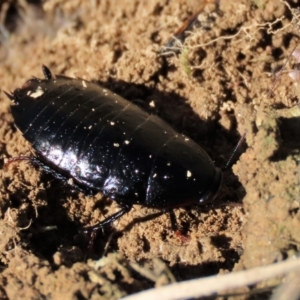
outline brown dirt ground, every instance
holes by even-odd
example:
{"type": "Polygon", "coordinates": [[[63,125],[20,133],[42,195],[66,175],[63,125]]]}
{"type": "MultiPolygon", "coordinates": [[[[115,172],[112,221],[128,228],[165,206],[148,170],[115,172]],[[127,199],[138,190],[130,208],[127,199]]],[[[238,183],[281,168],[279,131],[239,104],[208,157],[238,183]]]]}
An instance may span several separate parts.
{"type": "MultiPolygon", "coordinates": [[[[96,223],[118,209],[116,205],[99,194],[89,197],[56,180],[24,161],[3,167],[8,158],[32,154],[30,146],[16,129],[9,109],[10,103],[4,93],[0,94],[0,234],[0,299],[114,299],[162,284],[269,264],[293,255],[299,250],[300,237],[299,188],[300,110],[298,106],[297,88],[287,74],[283,73],[271,97],[266,97],[276,72],[283,64],[297,42],[297,25],[292,26],[292,14],[289,8],[280,0],[242,1],[220,1],[218,8],[211,0],[199,14],[199,22],[183,44],[178,44],[179,52],[163,56],[157,52],[187,19],[205,3],[197,0],[159,1],[74,0],[70,1],[49,0],[42,5],[35,1],[20,1],[1,1],[0,83],[3,90],[12,91],[32,76],[42,77],[41,65],[46,64],[55,73],[95,80],[130,100],[141,99],[146,108],[152,100],[156,105],[156,113],[203,146],[219,167],[225,164],[240,136],[246,133],[246,144],[238,161],[230,171],[224,173],[224,183],[214,206],[175,210],[178,222],[187,233],[183,237],[172,231],[168,215],[164,214],[156,218],[147,218],[154,211],[138,206],[95,239],[92,252],[78,236],[78,228],[96,223]]],[[[299,7],[299,1],[288,1],[292,8],[299,7]]],[[[286,68],[290,68],[295,61],[291,61],[286,68]]]]}

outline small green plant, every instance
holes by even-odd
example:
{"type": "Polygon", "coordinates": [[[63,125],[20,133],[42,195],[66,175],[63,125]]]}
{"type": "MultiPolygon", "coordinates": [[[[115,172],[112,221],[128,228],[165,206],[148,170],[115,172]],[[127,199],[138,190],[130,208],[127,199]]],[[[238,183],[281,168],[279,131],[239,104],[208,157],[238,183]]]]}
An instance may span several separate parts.
{"type": "Polygon", "coordinates": [[[189,49],[187,47],[183,47],[181,53],[181,57],[180,59],[183,66],[184,70],[188,76],[190,76],[192,72],[191,64],[190,63],[188,57],[188,53],[189,49]]]}
{"type": "Polygon", "coordinates": [[[264,9],[266,4],[266,0],[251,0],[252,4],[253,2],[255,6],[256,5],[259,9],[264,9]]]}

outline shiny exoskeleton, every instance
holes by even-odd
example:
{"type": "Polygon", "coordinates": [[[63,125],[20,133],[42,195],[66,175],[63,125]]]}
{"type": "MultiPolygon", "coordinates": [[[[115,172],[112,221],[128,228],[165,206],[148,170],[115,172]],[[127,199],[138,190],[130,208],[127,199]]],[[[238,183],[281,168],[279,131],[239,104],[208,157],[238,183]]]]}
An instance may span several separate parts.
{"type": "Polygon", "coordinates": [[[42,162],[45,169],[49,170],[60,178],[72,179],[76,186],[95,191],[100,191],[105,195],[119,203],[121,210],[93,228],[98,229],[120,217],[131,209],[133,204],[163,209],[169,209],[193,204],[210,202],[215,196],[221,184],[222,178],[222,171],[215,167],[212,161],[205,151],[197,144],[187,137],[174,131],[169,125],[157,116],[148,114],[137,106],[97,84],[80,79],[69,78],[61,75],[53,76],[48,68],[44,66],[43,71],[46,79],[33,78],[27,81],[21,88],[17,89],[11,94],[7,94],[13,102],[11,110],[17,127],[32,145],[39,157],[33,160],[42,162]]]}

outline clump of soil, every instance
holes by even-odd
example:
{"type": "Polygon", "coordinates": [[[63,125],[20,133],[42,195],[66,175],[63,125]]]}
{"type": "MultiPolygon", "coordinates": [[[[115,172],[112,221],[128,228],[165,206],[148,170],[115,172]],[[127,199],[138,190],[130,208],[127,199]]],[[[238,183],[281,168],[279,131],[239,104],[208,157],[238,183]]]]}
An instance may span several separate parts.
{"type": "Polygon", "coordinates": [[[0,253],[2,272],[0,276],[0,299],[117,299],[123,296],[162,284],[269,264],[293,255],[299,249],[299,185],[300,113],[297,90],[285,71],[270,95],[269,91],[276,73],[297,43],[295,23],[298,18],[293,8],[299,6],[298,1],[220,1],[219,5],[211,1],[134,1],[65,1],[49,0],[44,3],[37,1],[4,1],[1,5],[0,69],[1,89],[11,92],[33,76],[42,77],[41,66],[46,65],[56,74],[79,77],[98,82],[129,100],[140,100],[142,107],[152,113],[156,113],[179,131],[191,137],[207,151],[218,166],[224,166],[240,137],[245,134],[246,144],[242,147],[243,153],[232,170],[224,172],[224,182],[216,201],[208,206],[175,209],[176,218],[185,235],[173,231],[169,216],[150,209],[138,206],[95,238],[92,249],[80,234],[80,228],[97,223],[118,210],[117,204],[99,194],[91,197],[46,174],[25,161],[6,164],[7,158],[32,155],[32,148],[15,127],[10,111],[10,100],[2,93],[0,97],[0,226],[1,230],[0,253]],[[178,41],[161,53],[162,49],[181,25],[198,9],[198,20],[184,41],[178,41]]]}

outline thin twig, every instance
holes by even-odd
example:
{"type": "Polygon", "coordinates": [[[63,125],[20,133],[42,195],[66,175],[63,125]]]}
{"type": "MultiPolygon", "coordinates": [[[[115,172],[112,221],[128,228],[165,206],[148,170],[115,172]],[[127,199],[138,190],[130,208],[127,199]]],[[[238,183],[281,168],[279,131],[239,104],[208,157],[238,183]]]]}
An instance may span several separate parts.
{"type": "Polygon", "coordinates": [[[266,266],[257,267],[252,269],[221,275],[212,276],[204,278],[191,280],[168,285],[156,289],[152,289],[122,298],[124,300],[150,300],[155,299],[174,300],[196,298],[207,296],[211,296],[229,289],[233,289],[251,285],[278,276],[284,275],[290,272],[300,269],[300,258],[294,258],[281,262],[266,266]]]}

